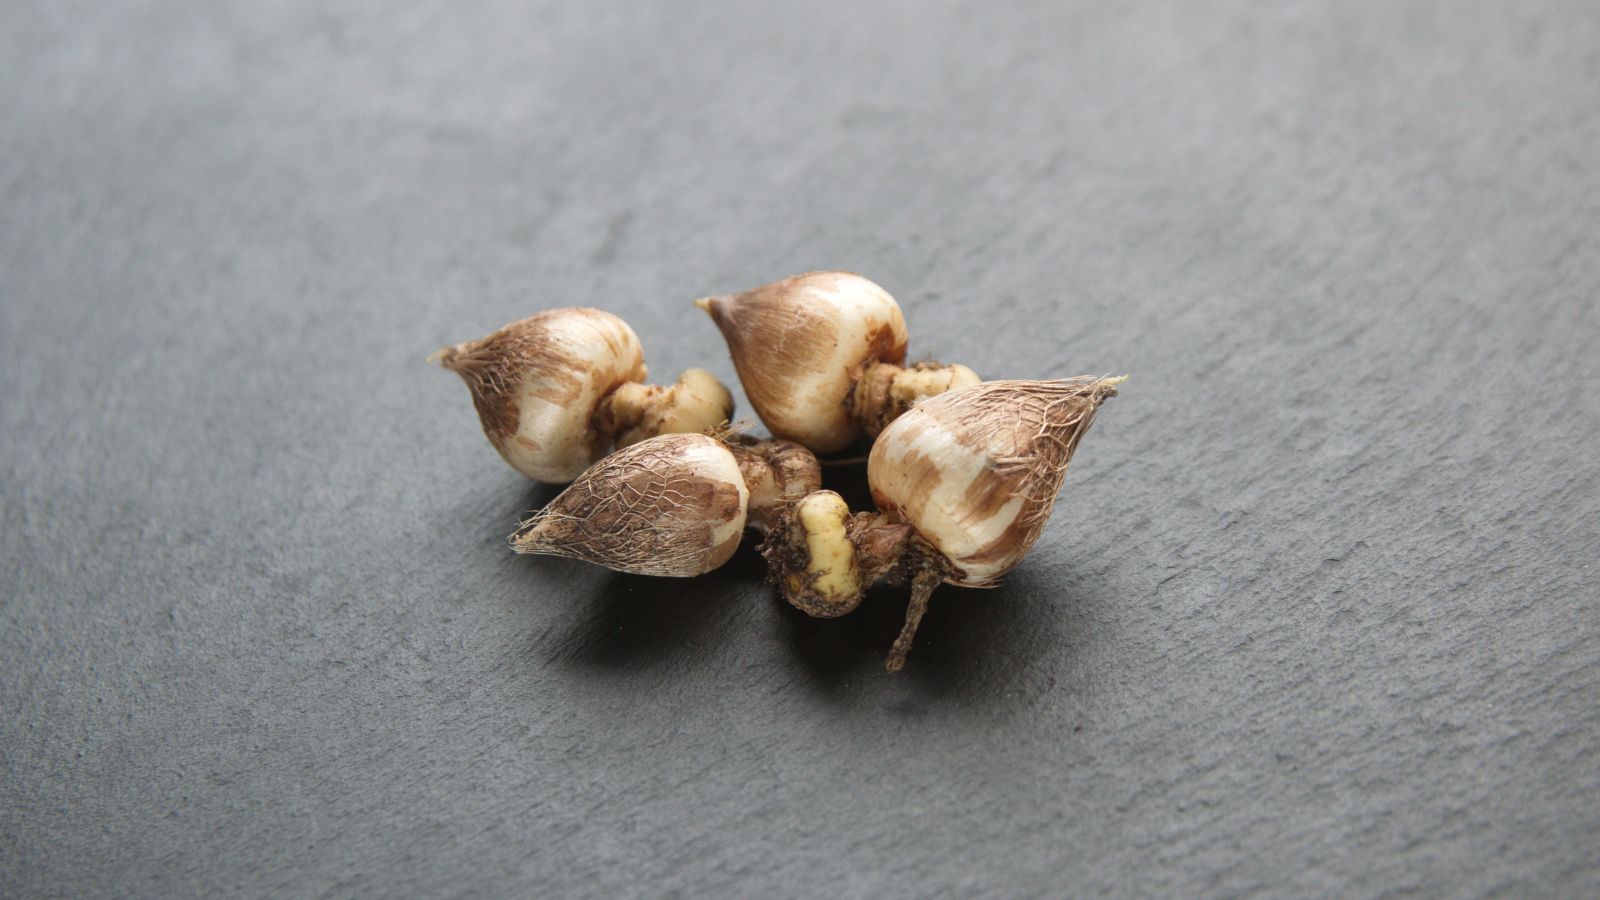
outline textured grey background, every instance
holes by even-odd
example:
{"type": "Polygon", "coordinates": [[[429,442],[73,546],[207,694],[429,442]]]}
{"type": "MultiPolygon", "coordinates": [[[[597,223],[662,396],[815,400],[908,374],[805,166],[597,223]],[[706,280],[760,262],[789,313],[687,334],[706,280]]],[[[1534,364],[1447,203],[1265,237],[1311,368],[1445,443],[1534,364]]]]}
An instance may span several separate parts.
{"type": "Polygon", "coordinates": [[[51,3],[0,5],[0,748],[0,895],[674,894],[1565,894],[1600,892],[1600,636],[1596,611],[1600,414],[1600,7],[1593,3],[841,4],[51,3]],[[751,553],[699,582],[656,581],[507,553],[502,542],[520,513],[549,498],[503,466],[481,437],[462,384],[421,361],[430,350],[551,305],[600,304],[632,322],[659,377],[698,363],[733,378],[717,334],[689,300],[821,266],[872,275],[904,302],[916,355],[965,362],[991,377],[1132,373],[1084,445],[1046,538],[1003,590],[940,592],[906,673],[881,671],[902,598],[885,589],[849,620],[811,622],[773,598],[751,553]]]}

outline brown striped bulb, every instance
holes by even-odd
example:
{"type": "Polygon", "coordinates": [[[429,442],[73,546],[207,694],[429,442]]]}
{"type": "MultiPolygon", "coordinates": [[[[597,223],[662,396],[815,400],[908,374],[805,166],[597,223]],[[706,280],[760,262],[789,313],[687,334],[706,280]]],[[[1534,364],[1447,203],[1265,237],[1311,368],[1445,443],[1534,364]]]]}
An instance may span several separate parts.
{"type": "Polygon", "coordinates": [[[1121,378],[1084,378],[1051,381],[1001,381],[984,383],[927,399],[890,424],[876,440],[868,460],[868,481],[878,512],[852,515],[835,493],[820,491],[799,501],[765,548],[777,582],[789,602],[815,616],[843,615],[858,606],[865,588],[879,577],[911,581],[913,589],[906,625],[887,662],[892,671],[902,666],[931,591],[940,583],[991,588],[1022,560],[1039,536],[1054,507],[1071,458],[1104,400],[1114,395],[1121,378]]]}
{"type": "Polygon", "coordinates": [[[813,455],[794,443],[779,441],[733,443],[702,434],[669,434],[646,439],[609,455],[591,467],[543,509],[524,522],[509,540],[515,552],[575,558],[624,573],[687,578],[719,568],[734,553],[747,526],[766,534],[789,503],[819,488],[821,472],[813,455]]]}
{"type": "Polygon", "coordinates": [[[594,308],[552,309],[507,325],[482,338],[444,348],[429,358],[460,375],[469,387],[486,436],[508,464],[532,479],[552,483],[570,482],[614,446],[624,446],[658,434],[705,431],[727,421],[733,409],[732,395],[708,371],[687,369],[671,387],[644,385],[647,372],[638,338],[622,318],[594,308]]]}
{"type": "Polygon", "coordinates": [[[833,271],[798,275],[740,293],[696,300],[722,332],[742,383],[754,409],[774,435],[797,442],[820,454],[840,451],[863,437],[877,434],[888,423],[923,398],[979,382],[977,376],[965,366],[922,363],[906,367],[907,329],[899,305],[883,288],[862,276],[833,271]]]}

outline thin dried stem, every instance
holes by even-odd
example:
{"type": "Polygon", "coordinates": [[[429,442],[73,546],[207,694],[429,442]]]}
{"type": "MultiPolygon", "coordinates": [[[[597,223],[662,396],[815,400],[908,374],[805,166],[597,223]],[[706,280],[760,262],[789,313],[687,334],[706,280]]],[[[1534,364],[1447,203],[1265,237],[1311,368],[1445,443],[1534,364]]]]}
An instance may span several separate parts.
{"type": "Polygon", "coordinates": [[[921,621],[928,608],[930,596],[942,581],[942,575],[935,567],[921,569],[912,579],[911,592],[904,624],[888,655],[885,665],[888,672],[897,672],[903,668],[921,621]]]}

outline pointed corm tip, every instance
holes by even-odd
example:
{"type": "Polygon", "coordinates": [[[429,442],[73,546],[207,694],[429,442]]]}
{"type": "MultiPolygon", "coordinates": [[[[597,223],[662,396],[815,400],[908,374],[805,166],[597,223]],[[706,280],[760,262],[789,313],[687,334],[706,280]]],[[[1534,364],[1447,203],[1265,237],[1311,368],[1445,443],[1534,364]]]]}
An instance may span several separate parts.
{"type": "Polygon", "coordinates": [[[737,295],[731,294],[723,294],[704,297],[695,300],[694,304],[709,315],[718,326],[722,327],[732,313],[737,295]]]}
{"type": "Polygon", "coordinates": [[[507,539],[508,546],[514,552],[520,554],[539,554],[545,552],[544,531],[545,516],[537,515],[521,523],[507,539]]]}
{"type": "Polygon", "coordinates": [[[436,350],[426,358],[425,362],[429,364],[436,364],[446,369],[454,370],[452,363],[459,351],[460,345],[450,345],[436,350]]]}

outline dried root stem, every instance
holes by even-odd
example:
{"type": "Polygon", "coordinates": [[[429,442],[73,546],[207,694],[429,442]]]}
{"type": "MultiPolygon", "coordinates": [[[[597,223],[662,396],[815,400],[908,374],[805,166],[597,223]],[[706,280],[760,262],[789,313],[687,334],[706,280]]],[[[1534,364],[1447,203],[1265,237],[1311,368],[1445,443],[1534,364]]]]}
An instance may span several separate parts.
{"type": "Polygon", "coordinates": [[[904,624],[889,653],[885,663],[887,671],[896,672],[903,668],[917,631],[928,606],[931,595],[943,580],[941,572],[935,568],[924,568],[913,576],[911,582],[911,592],[904,624]]]}
{"type": "Polygon", "coordinates": [[[867,588],[882,578],[894,583],[910,581],[912,593],[906,625],[886,661],[890,672],[902,668],[931,593],[944,579],[948,566],[936,550],[907,526],[879,513],[850,514],[841,497],[830,491],[816,491],[787,510],[760,550],[768,561],[770,578],[790,604],[812,616],[833,619],[859,607],[867,588]]]}

